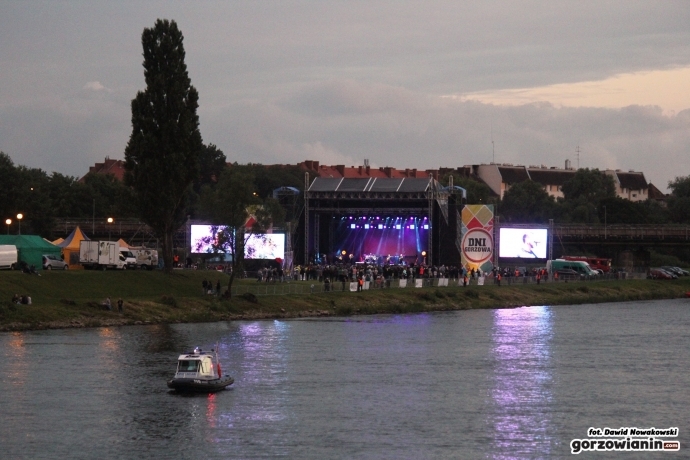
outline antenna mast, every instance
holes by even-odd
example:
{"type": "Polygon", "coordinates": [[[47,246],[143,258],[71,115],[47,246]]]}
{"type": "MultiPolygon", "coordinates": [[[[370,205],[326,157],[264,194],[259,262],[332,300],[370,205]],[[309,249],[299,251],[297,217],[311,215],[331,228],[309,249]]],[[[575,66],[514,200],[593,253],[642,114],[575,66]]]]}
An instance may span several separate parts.
{"type": "Polygon", "coordinates": [[[491,134],[492,152],[492,163],[495,163],[495,152],[493,136],[493,127],[491,123],[491,134]]]}

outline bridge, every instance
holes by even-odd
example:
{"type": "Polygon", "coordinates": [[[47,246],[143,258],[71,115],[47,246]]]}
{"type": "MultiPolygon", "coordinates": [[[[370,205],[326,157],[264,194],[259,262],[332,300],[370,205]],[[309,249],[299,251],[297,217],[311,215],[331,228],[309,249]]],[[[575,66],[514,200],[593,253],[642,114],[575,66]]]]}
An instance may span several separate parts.
{"type": "Polygon", "coordinates": [[[553,229],[554,243],[561,241],[570,243],[619,244],[657,245],[690,243],[690,225],[667,224],[663,225],[650,224],[638,225],[616,224],[612,225],[564,224],[554,224],[553,229]]]}
{"type": "MultiPolygon", "coordinates": [[[[553,245],[585,245],[630,246],[634,247],[647,246],[674,245],[685,245],[690,244],[690,225],[667,224],[663,225],[649,224],[640,225],[616,224],[609,225],[599,224],[553,224],[553,245]]],[[[113,223],[108,223],[104,218],[94,219],[73,219],[66,218],[57,220],[53,230],[56,236],[67,236],[78,225],[92,239],[122,238],[133,245],[151,245],[156,239],[150,227],[137,219],[115,219],[113,223]]],[[[186,241],[184,225],[175,235],[175,244],[182,248],[186,241]]]]}

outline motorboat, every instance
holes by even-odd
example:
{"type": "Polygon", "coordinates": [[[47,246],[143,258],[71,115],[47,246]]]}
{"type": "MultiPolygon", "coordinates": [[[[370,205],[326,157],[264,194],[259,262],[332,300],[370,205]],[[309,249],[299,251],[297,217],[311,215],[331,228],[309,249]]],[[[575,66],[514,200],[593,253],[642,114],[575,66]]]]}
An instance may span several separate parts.
{"type": "Polygon", "coordinates": [[[223,375],[217,352],[217,347],[209,351],[203,351],[197,347],[192,351],[179,355],[177,365],[177,369],[174,377],[166,383],[168,387],[178,392],[192,392],[209,393],[223,390],[234,382],[234,379],[228,374],[223,375]]]}

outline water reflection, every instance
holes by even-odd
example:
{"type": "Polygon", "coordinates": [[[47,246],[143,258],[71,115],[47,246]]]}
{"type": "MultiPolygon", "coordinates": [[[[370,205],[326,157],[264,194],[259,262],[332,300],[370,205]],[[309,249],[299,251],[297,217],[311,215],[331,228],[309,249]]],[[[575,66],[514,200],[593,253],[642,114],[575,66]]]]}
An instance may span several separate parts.
{"type": "Polygon", "coordinates": [[[3,360],[6,373],[12,385],[17,386],[21,386],[26,382],[28,364],[26,360],[25,334],[20,332],[13,332],[9,341],[9,346],[6,352],[2,354],[6,355],[3,360]]]}
{"type": "Polygon", "coordinates": [[[488,425],[493,437],[492,459],[512,458],[525,454],[538,455],[548,457],[551,450],[552,432],[549,410],[552,398],[552,370],[550,343],[552,336],[552,323],[551,310],[545,306],[494,310],[494,322],[492,334],[493,384],[490,396],[488,415],[488,425]]]}

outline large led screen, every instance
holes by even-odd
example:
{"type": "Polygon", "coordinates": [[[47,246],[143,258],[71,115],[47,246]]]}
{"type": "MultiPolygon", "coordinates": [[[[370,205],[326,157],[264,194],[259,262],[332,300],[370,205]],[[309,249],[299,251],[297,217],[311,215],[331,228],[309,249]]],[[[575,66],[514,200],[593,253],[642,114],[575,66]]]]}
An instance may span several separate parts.
{"type": "Polygon", "coordinates": [[[548,230],[544,228],[500,228],[499,235],[499,257],[504,258],[516,258],[543,259],[547,259],[547,242],[548,230]]]}
{"type": "MultiPolygon", "coordinates": [[[[284,234],[253,234],[248,238],[244,251],[246,259],[268,259],[273,260],[277,258],[283,259],[285,251],[285,238],[284,234]]],[[[212,244],[215,238],[214,227],[209,225],[191,225],[191,253],[213,253],[212,244]]]]}

